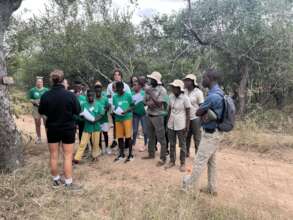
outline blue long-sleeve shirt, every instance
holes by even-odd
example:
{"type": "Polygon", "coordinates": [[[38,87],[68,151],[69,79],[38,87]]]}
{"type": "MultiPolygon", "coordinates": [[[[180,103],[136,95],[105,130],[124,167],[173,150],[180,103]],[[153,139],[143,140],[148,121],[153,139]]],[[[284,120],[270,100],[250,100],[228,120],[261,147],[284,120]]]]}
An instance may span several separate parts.
{"type": "MultiPolygon", "coordinates": [[[[217,83],[209,90],[207,97],[204,102],[200,107],[200,109],[204,109],[202,110],[207,111],[210,109],[213,110],[216,114],[218,119],[220,119],[222,117],[223,107],[223,103],[224,93],[217,83]]],[[[217,127],[217,121],[212,121],[210,122],[201,124],[204,129],[211,130],[215,130],[217,127]]]]}

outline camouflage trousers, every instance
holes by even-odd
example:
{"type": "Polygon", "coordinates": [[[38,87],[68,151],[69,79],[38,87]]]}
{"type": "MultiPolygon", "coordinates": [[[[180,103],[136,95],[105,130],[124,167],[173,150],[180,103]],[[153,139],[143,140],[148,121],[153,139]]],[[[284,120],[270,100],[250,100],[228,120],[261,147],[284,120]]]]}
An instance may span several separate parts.
{"type": "Polygon", "coordinates": [[[218,140],[214,137],[219,135],[216,133],[212,134],[208,133],[204,133],[202,142],[199,146],[194,163],[192,168],[192,172],[190,176],[184,176],[183,181],[183,188],[188,188],[192,185],[194,184],[196,185],[202,173],[207,166],[208,169],[208,188],[211,192],[215,192],[217,191],[216,180],[216,152],[218,148],[218,140]]]}

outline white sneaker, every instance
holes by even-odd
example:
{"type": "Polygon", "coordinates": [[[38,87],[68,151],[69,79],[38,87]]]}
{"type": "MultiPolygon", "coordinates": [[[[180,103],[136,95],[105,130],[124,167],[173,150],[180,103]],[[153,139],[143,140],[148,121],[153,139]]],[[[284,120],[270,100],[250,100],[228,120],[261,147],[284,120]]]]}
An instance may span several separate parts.
{"type": "Polygon", "coordinates": [[[111,149],[109,147],[107,148],[106,149],[106,153],[109,155],[113,154],[112,153],[111,149]]]}
{"type": "Polygon", "coordinates": [[[35,143],[36,144],[41,144],[42,143],[41,138],[37,137],[35,143]]]}
{"type": "Polygon", "coordinates": [[[104,146],[102,149],[102,155],[106,155],[107,151],[104,146]]]}

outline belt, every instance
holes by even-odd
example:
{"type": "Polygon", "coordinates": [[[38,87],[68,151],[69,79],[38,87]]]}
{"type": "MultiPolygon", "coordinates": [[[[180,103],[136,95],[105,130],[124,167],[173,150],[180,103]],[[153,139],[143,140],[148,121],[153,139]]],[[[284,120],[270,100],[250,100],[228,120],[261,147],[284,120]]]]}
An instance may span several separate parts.
{"type": "Polygon", "coordinates": [[[149,117],[161,117],[163,115],[154,115],[148,114],[149,117]]]}

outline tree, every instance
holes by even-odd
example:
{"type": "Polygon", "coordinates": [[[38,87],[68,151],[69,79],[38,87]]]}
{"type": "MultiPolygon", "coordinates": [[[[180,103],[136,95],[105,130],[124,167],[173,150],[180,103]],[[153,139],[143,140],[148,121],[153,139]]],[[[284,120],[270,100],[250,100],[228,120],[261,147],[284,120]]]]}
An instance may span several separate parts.
{"type": "Polygon", "coordinates": [[[5,62],[4,42],[4,38],[5,32],[8,27],[11,16],[13,12],[19,8],[22,1],[20,0],[0,0],[0,81],[1,79],[0,88],[0,141],[0,170],[5,171],[12,171],[23,163],[23,152],[22,139],[20,134],[16,127],[14,119],[11,113],[10,103],[8,90],[7,86],[2,83],[3,78],[7,75],[6,63],[5,62]]]}

